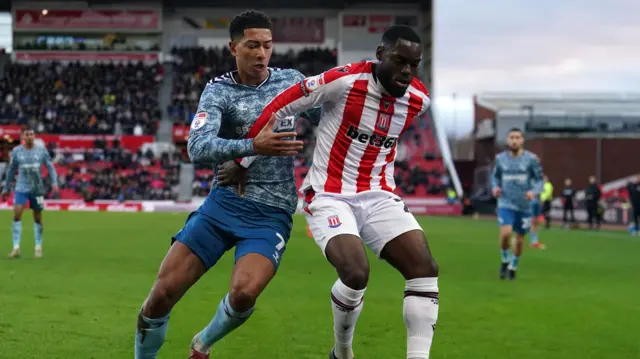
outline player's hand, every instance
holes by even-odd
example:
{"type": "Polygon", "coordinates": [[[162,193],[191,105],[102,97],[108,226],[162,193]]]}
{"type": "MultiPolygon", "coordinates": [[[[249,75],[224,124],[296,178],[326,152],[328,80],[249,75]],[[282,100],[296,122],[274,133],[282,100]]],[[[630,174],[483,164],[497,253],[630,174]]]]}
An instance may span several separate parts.
{"type": "Polygon", "coordinates": [[[59,193],[59,186],[57,185],[52,185],[52,192],[56,194],[59,193]]]}
{"type": "Polygon", "coordinates": [[[526,199],[530,201],[534,199],[535,196],[533,192],[531,191],[527,191],[525,195],[526,199]]]}
{"type": "Polygon", "coordinates": [[[496,197],[496,198],[500,197],[502,191],[500,187],[496,187],[494,188],[493,188],[492,192],[494,197],[496,197]]]}
{"type": "Polygon", "coordinates": [[[242,197],[244,194],[244,187],[247,180],[247,169],[243,167],[236,162],[232,160],[233,161],[228,161],[219,166],[217,173],[218,184],[224,186],[236,184],[238,185],[238,194],[242,197]]]}
{"type": "Polygon", "coordinates": [[[285,140],[286,137],[297,137],[297,132],[281,132],[277,133],[273,131],[273,126],[277,117],[273,114],[269,121],[257,136],[253,139],[253,144],[255,152],[261,155],[274,156],[289,156],[296,155],[299,151],[303,149],[303,142],[295,140],[285,140]]]}

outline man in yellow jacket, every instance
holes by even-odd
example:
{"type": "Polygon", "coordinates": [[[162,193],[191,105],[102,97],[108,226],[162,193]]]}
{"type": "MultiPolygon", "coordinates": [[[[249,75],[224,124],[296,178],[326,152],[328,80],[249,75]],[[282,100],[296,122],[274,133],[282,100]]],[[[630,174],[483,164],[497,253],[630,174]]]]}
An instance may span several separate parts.
{"type": "Polygon", "coordinates": [[[551,220],[550,214],[551,210],[551,202],[553,198],[553,186],[548,177],[544,175],[544,182],[542,191],[540,195],[540,200],[542,203],[542,213],[544,217],[545,221],[545,228],[550,228],[551,220]]]}

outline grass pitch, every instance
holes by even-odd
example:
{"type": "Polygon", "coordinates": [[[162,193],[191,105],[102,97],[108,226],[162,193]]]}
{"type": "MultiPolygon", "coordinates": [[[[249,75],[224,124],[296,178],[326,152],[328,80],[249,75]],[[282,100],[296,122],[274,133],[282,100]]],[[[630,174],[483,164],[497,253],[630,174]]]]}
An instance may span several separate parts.
{"type": "MultiPolygon", "coordinates": [[[[421,222],[440,266],[440,315],[432,355],[433,359],[627,359],[640,358],[638,337],[640,318],[640,239],[613,232],[594,233],[554,230],[543,232],[540,237],[549,246],[547,251],[527,250],[521,262],[517,282],[498,281],[499,258],[496,223],[465,219],[421,218],[421,222]]],[[[169,245],[169,237],[183,225],[185,214],[45,213],[45,259],[33,260],[33,236],[30,213],[25,213],[21,260],[4,259],[11,248],[10,232],[11,214],[3,211],[0,215],[6,233],[0,249],[0,359],[132,358],[136,314],[154,279],[159,265],[169,245]]],[[[333,342],[329,290],[336,277],[311,238],[307,237],[303,217],[296,217],[295,227],[279,273],[260,299],[255,314],[246,324],[214,347],[212,358],[283,359],[326,358],[333,342]]],[[[405,330],[402,317],[403,279],[391,267],[371,256],[372,272],[364,309],[357,327],[354,347],[357,358],[405,358],[405,330]]],[[[173,311],[166,342],[158,358],[186,358],[191,337],[209,322],[228,286],[233,257],[228,255],[191,290],[173,311]]]]}

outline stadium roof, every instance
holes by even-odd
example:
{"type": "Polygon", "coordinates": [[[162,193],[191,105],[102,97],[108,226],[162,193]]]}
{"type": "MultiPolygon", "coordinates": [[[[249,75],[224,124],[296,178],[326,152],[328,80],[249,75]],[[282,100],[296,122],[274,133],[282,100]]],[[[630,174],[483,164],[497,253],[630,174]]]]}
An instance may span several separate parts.
{"type": "Polygon", "coordinates": [[[553,111],[591,113],[605,113],[609,114],[626,113],[636,113],[640,112],[640,93],[559,93],[555,94],[535,93],[507,93],[491,92],[477,95],[476,100],[480,105],[500,111],[505,110],[525,110],[532,109],[537,112],[544,111],[553,111]]]}
{"type": "MultiPolygon", "coordinates": [[[[339,8],[337,9],[353,6],[373,5],[374,8],[376,4],[392,4],[396,5],[407,4],[421,4],[428,7],[431,4],[432,0],[328,0],[307,0],[303,1],[289,0],[217,0],[213,1],[197,0],[159,0],[155,1],[143,0],[132,0],[128,1],[122,0],[116,0],[112,1],[104,0],[85,0],[84,2],[91,6],[103,5],[107,4],[111,5],[120,3],[130,5],[137,4],[162,3],[165,8],[174,8],[195,7],[199,8],[216,7],[241,8],[339,8]]],[[[12,0],[0,0],[0,11],[10,11],[12,0]]]]}

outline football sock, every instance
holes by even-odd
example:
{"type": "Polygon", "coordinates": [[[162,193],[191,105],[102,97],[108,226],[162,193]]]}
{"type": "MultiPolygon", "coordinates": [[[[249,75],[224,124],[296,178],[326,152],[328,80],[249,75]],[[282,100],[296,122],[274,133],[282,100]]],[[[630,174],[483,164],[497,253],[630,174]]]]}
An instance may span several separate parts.
{"type": "Polygon", "coordinates": [[[334,322],[334,354],[339,359],[353,359],[352,342],[356,323],[363,307],[363,297],[366,289],[358,290],[352,289],[347,286],[338,279],[334,284],[331,290],[331,299],[334,322]]]}
{"type": "Polygon", "coordinates": [[[200,333],[198,342],[196,343],[196,349],[203,353],[208,353],[213,345],[235,329],[242,325],[250,317],[254,310],[253,308],[252,308],[245,312],[238,312],[231,308],[227,294],[222,300],[219,305],[216,314],[209,324],[200,333]]]}
{"type": "Polygon", "coordinates": [[[36,223],[34,223],[34,227],[35,243],[36,247],[41,247],[43,242],[43,228],[42,224],[36,223]]]}
{"type": "Polygon", "coordinates": [[[404,321],[407,328],[407,359],[428,359],[438,316],[439,305],[437,277],[426,277],[407,280],[406,283],[403,310],[404,321]]]}
{"type": "Polygon", "coordinates": [[[160,318],[154,319],[145,317],[141,311],[138,316],[138,326],[135,337],[135,359],[155,359],[165,339],[168,326],[169,314],[160,318]]]}
{"type": "Polygon", "coordinates": [[[533,232],[533,230],[530,234],[530,240],[531,244],[535,244],[538,243],[538,232],[533,232]]]}
{"type": "Polygon", "coordinates": [[[501,257],[502,263],[508,263],[510,258],[510,250],[508,249],[501,249],[501,257]]]}
{"type": "Polygon", "coordinates": [[[515,256],[515,254],[511,259],[511,261],[509,265],[509,270],[516,270],[519,260],[519,256],[515,256]]]}
{"type": "Polygon", "coordinates": [[[20,247],[21,237],[22,226],[21,221],[14,221],[12,224],[12,232],[13,248],[16,249],[20,247]]]}

